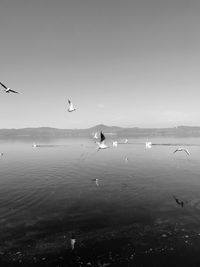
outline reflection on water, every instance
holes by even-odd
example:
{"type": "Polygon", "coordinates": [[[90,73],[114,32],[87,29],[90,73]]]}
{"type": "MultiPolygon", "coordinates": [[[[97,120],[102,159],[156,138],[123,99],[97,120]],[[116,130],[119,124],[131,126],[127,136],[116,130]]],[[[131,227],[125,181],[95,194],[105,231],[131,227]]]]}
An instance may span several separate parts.
{"type": "Polygon", "coordinates": [[[151,149],[146,149],[144,139],[129,139],[129,144],[119,144],[117,148],[112,148],[112,140],[107,141],[110,145],[110,149],[97,152],[97,147],[92,139],[74,139],[40,140],[41,147],[32,148],[32,142],[12,141],[0,141],[1,150],[4,154],[0,159],[0,232],[3,242],[16,238],[16,232],[19,239],[25,235],[35,238],[39,232],[44,235],[48,232],[55,231],[80,231],[84,232],[123,225],[127,225],[137,222],[144,224],[166,219],[176,222],[180,220],[192,227],[199,224],[200,206],[200,138],[184,139],[152,139],[152,144],[193,144],[190,148],[190,158],[184,153],[173,154],[174,147],[165,145],[153,145],[151,149]],[[178,206],[174,200],[173,194],[187,203],[183,208],[178,206]]]}

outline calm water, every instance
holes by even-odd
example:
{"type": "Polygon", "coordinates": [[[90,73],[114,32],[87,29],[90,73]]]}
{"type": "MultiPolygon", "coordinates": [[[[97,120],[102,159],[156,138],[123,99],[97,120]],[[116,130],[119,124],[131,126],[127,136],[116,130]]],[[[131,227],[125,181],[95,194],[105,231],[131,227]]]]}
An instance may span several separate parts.
{"type": "MultiPolygon", "coordinates": [[[[97,152],[96,147],[92,139],[60,139],[48,141],[42,140],[36,142],[45,145],[54,145],[34,148],[31,141],[0,141],[0,147],[4,155],[0,159],[0,232],[2,244],[9,246],[10,242],[20,247],[25,235],[27,240],[39,237],[49,237],[53,233],[78,231],[85,234],[90,231],[123,225],[127,225],[137,222],[144,224],[167,219],[175,222],[180,221],[192,228],[200,223],[200,138],[174,139],[170,138],[154,139],[150,140],[155,144],[170,143],[181,143],[187,144],[191,154],[189,158],[184,152],[172,153],[177,146],[167,146],[157,145],[147,150],[144,145],[145,139],[129,139],[130,144],[122,144],[117,147],[97,152]],[[178,207],[173,199],[172,194],[187,202],[184,208],[178,207]],[[99,179],[99,187],[92,179],[99,179]]],[[[107,140],[110,145],[112,140],[107,140]]]]}

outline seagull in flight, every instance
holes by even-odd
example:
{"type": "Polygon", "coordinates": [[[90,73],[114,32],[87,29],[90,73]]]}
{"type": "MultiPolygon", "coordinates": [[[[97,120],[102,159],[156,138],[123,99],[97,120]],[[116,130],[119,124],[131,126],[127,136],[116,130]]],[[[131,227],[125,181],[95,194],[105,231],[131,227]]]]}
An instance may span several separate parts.
{"type": "Polygon", "coordinates": [[[105,142],[105,137],[103,133],[101,131],[100,133],[100,142],[97,142],[98,146],[98,150],[103,149],[109,148],[107,147],[109,146],[105,145],[104,140],[105,142]]]}
{"type": "Polygon", "coordinates": [[[8,93],[12,92],[13,93],[20,93],[18,92],[13,90],[4,85],[4,84],[0,82],[0,85],[3,87],[5,92],[8,93]]]}
{"type": "Polygon", "coordinates": [[[190,154],[188,150],[189,149],[187,149],[180,147],[176,149],[173,153],[179,152],[180,151],[184,151],[189,157],[190,154]]]}
{"type": "Polygon", "coordinates": [[[70,102],[72,101],[68,99],[69,106],[68,111],[68,112],[72,112],[76,110],[76,107],[75,109],[72,102],[70,102]]]}

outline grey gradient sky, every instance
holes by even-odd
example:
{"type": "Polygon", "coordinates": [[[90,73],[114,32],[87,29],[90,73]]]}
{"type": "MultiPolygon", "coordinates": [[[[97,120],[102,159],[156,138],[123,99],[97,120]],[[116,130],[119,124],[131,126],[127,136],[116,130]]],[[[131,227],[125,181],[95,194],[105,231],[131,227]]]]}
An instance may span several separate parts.
{"type": "Polygon", "coordinates": [[[0,91],[0,128],[13,128],[47,126],[62,128],[86,128],[101,123],[108,125],[150,127],[166,127],[180,125],[200,125],[200,92],[199,88],[200,82],[200,1],[194,0],[85,0],[0,0],[0,81],[23,94],[17,95],[6,94],[0,91]],[[77,112],[67,113],[67,101],[69,97],[77,108],[77,112]]]}

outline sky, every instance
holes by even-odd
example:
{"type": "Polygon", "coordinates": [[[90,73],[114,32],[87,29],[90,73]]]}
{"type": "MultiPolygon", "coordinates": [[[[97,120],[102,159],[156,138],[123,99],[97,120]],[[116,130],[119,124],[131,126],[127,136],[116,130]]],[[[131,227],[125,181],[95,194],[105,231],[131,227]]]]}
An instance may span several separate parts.
{"type": "Polygon", "coordinates": [[[71,0],[0,0],[0,81],[9,87],[20,92],[20,94],[7,94],[0,90],[0,128],[41,127],[45,126],[61,128],[88,128],[98,124],[114,125],[125,127],[173,127],[179,125],[191,125],[200,126],[200,92],[199,88],[200,82],[200,1],[195,0],[71,0]],[[68,104],[67,99],[71,99],[77,110],[71,113],[67,112],[68,104]]]}

